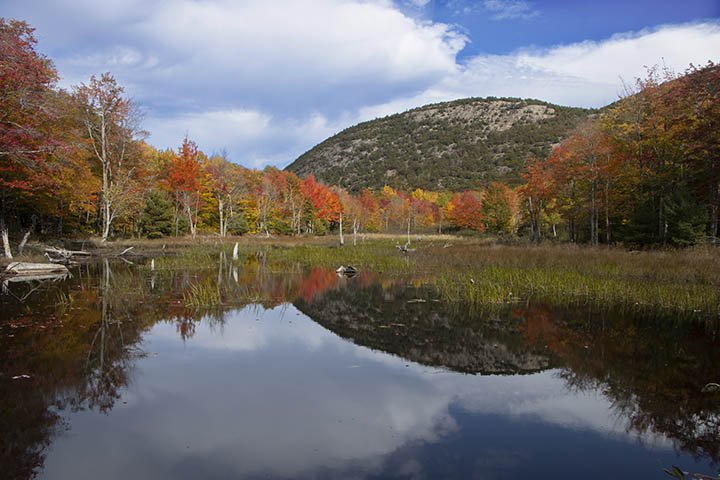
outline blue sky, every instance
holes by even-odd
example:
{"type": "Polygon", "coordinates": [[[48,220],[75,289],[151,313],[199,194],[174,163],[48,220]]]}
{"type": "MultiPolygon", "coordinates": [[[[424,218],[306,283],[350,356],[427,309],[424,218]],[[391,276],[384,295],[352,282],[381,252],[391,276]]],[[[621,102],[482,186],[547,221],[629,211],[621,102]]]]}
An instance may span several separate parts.
{"type": "Polygon", "coordinates": [[[145,112],[144,128],[150,132],[149,142],[160,148],[177,148],[186,133],[208,153],[225,149],[232,160],[250,167],[283,166],[326,137],[356,123],[428,103],[472,96],[505,96],[530,97],[574,106],[601,106],[617,99],[626,84],[644,73],[644,66],[662,62],[679,72],[691,63],[720,62],[720,0],[684,1],[633,1],[429,0],[154,0],[0,0],[2,16],[26,20],[37,29],[40,50],[54,60],[65,88],[88,80],[90,75],[111,71],[145,112]]]}
{"type": "Polygon", "coordinates": [[[482,53],[501,54],[510,53],[516,49],[533,45],[537,47],[547,47],[590,40],[601,41],[619,32],[633,32],[665,24],[674,24],[716,19],[720,16],[720,0],[685,1],[619,0],[575,1],[570,0],[534,1],[515,0],[497,1],[448,0],[450,1],[404,2],[410,9],[418,11],[433,21],[462,25],[469,33],[471,41],[459,54],[459,60],[482,53]],[[412,8],[424,4],[422,8],[412,8]]]}

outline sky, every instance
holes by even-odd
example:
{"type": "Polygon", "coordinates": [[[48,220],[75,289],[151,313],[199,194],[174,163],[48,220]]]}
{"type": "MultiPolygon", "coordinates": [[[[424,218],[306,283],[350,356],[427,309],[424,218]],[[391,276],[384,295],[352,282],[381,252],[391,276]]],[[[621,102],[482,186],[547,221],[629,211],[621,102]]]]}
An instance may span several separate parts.
{"type": "Polygon", "coordinates": [[[616,101],[649,66],[662,63],[677,72],[709,61],[720,62],[720,0],[617,0],[589,1],[547,0],[102,0],[0,0],[0,16],[28,21],[36,30],[39,51],[53,60],[61,77],[60,86],[67,89],[103,72],[111,72],[142,109],[149,142],[158,148],[178,148],[186,134],[207,154],[226,152],[229,159],[252,169],[272,165],[282,168],[323,139],[355,124],[430,103],[468,97],[505,96],[539,99],[563,105],[597,107],[616,101]]]}

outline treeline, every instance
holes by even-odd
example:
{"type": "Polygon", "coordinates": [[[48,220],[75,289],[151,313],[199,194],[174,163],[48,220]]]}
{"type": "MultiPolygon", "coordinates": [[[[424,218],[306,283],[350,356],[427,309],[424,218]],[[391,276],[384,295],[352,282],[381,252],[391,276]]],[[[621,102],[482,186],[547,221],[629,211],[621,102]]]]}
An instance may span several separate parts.
{"type": "Polygon", "coordinates": [[[720,203],[720,66],[710,62],[702,67],[691,66],[681,77],[666,69],[652,68],[645,79],[638,79],[622,100],[607,108],[602,114],[580,126],[544,160],[529,158],[523,177],[526,183],[521,189],[531,235],[536,240],[547,237],[558,237],[575,242],[685,246],[709,240],[717,244],[720,203]]]}
{"type": "Polygon", "coordinates": [[[536,241],[548,238],[574,242],[687,245],[717,238],[720,189],[719,67],[711,63],[701,68],[691,67],[685,76],[677,78],[669,72],[653,70],[622,100],[576,128],[545,160],[531,156],[526,163],[523,186],[513,187],[497,182],[461,192],[399,191],[387,186],[378,191],[367,189],[354,193],[271,167],[261,171],[243,168],[221,153],[205,154],[190,138],[178,139],[179,149],[160,151],[145,143],[137,107],[111,75],[106,73],[66,91],[56,87],[57,73],[51,61],[36,52],[32,28],[23,22],[0,19],[0,225],[5,256],[11,256],[14,242],[20,252],[32,233],[58,237],[70,234],[99,234],[103,240],[115,236],[143,236],[153,238],[203,233],[223,236],[249,233],[295,235],[340,232],[402,232],[463,230],[529,237],[536,241]]]}

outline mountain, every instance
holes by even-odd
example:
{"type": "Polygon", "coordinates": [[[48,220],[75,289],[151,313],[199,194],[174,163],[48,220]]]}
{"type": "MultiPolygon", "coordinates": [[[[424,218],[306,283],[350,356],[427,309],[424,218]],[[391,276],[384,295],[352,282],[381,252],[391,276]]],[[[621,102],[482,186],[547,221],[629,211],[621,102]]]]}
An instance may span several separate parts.
{"type": "Polygon", "coordinates": [[[519,174],[529,153],[543,158],[574,126],[594,112],[587,109],[564,107],[536,100],[526,99],[489,97],[465,99],[425,106],[353,126],[327,139],[299,157],[285,169],[302,176],[312,174],[325,183],[342,186],[352,191],[368,188],[380,189],[386,184],[404,190],[419,187],[432,190],[451,190],[474,189],[496,180],[516,185],[520,180],[519,174]]]}

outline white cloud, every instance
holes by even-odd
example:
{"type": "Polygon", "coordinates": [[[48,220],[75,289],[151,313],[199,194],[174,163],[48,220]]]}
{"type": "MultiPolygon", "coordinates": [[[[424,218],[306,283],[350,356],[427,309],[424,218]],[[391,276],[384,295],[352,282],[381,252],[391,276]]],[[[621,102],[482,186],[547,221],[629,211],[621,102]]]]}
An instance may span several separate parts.
{"type": "Polygon", "coordinates": [[[542,49],[523,49],[508,55],[479,55],[467,60],[457,71],[417,94],[361,108],[359,117],[364,119],[373,118],[429,103],[467,97],[504,96],[540,99],[563,105],[591,107],[599,107],[615,101],[622,92],[622,81],[630,82],[645,75],[645,65],[664,64],[678,72],[684,71],[690,63],[700,64],[720,58],[720,22],[665,26],[635,33],[618,35],[601,42],[585,42],[542,49]]]}
{"type": "Polygon", "coordinates": [[[144,123],[150,134],[149,142],[159,148],[177,148],[186,134],[199,145],[202,150],[209,154],[222,149],[227,151],[231,160],[250,168],[261,168],[266,165],[284,165],[305,151],[309,144],[317,143],[341,130],[349,122],[355,122],[343,117],[342,120],[331,122],[322,114],[315,112],[300,118],[275,117],[266,112],[255,110],[231,109],[189,113],[166,117],[148,117],[144,123]]]}
{"type": "Polygon", "coordinates": [[[622,79],[630,81],[645,74],[645,65],[663,62],[677,71],[683,71],[689,63],[704,64],[707,60],[720,58],[720,23],[702,23],[661,27],[657,29],[615,36],[602,42],[586,42],[543,49],[523,49],[508,55],[479,55],[469,59],[430,85],[409,96],[398,96],[388,101],[357,106],[334,116],[316,111],[300,116],[274,116],[258,111],[237,116],[215,111],[183,116],[169,121],[152,121],[147,128],[153,132],[152,141],[170,137],[175,145],[187,129],[203,148],[226,146],[230,151],[246,152],[240,162],[249,166],[261,166],[269,163],[284,166],[315,144],[347,127],[359,122],[388,115],[430,103],[475,96],[535,98],[563,105],[591,107],[599,107],[615,101],[622,92],[622,79]],[[270,142],[285,148],[267,149],[270,142]]]}
{"type": "Polygon", "coordinates": [[[178,136],[178,132],[182,132],[181,137],[187,132],[190,137],[200,144],[215,144],[233,137],[235,142],[243,142],[252,141],[267,136],[271,120],[270,116],[258,111],[234,109],[182,114],[168,118],[149,118],[146,122],[151,128],[151,139],[156,143],[166,147],[170,147],[181,144],[182,138],[178,136]]]}
{"type": "Polygon", "coordinates": [[[255,94],[283,96],[363,85],[363,90],[381,95],[392,84],[425,85],[457,69],[455,57],[468,40],[449,25],[410,18],[388,1],[336,0],[290,0],[283,2],[217,0],[213,1],[171,0],[138,5],[120,1],[94,2],[65,0],[46,5],[42,9],[35,6],[7,5],[8,13],[28,18],[42,33],[42,45],[48,47],[63,76],[86,78],[91,74],[111,70],[126,84],[135,86],[134,95],[151,104],[163,93],[184,103],[194,97],[210,98],[216,109],[226,102],[247,107],[255,94]],[[71,23],[58,28],[57,18],[69,18],[71,23]],[[74,53],[66,55],[68,47],[74,53]]]}
{"type": "Polygon", "coordinates": [[[707,60],[720,58],[720,23],[706,23],[701,24],[669,26],[628,34],[618,34],[603,42],[585,42],[564,46],[560,46],[541,52],[525,51],[516,55],[518,64],[542,71],[585,80],[617,85],[619,77],[631,80],[644,74],[644,66],[663,62],[678,71],[683,72],[689,63],[704,64],[707,60]]]}
{"type": "Polygon", "coordinates": [[[422,24],[407,17],[385,3],[320,0],[297,0],[281,5],[258,1],[240,2],[176,2],[172,7],[157,11],[136,27],[138,31],[157,42],[210,65],[235,63],[236,71],[246,76],[277,75],[279,69],[296,78],[301,78],[309,73],[329,75],[338,80],[348,75],[375,73],[390,79],[402,79],[448,71],[454,67],[454,56],[464,44],[464,40],[444,24],[422,24]]]}

